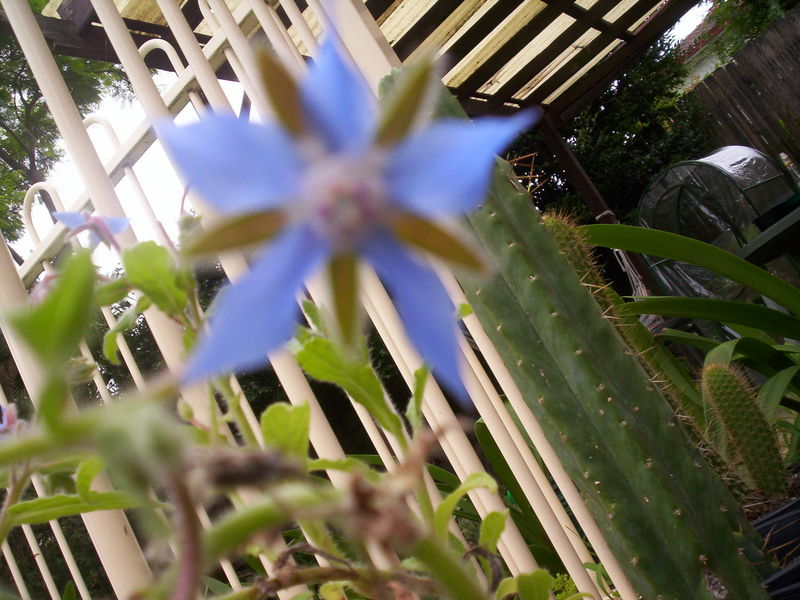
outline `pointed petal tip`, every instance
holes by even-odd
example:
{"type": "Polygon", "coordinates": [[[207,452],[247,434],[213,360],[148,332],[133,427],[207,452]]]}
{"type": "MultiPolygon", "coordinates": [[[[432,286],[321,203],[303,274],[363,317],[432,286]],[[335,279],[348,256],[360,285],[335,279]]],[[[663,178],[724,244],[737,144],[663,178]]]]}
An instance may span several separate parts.
{"type": "Polygon", "coordinates": [[[57,220],[69,228],[74,229],[86,224],[87,220],[86,215],[80,212],[62,212],[56,211],[52,213],[57,220]]]}
{"type": "Polygon", "coordinates": [[[281,127],[274,123],[262,124],[249,122],[229,113],[210,114],[191,124],[176,126],[172,121],[166,120],[155,123],[154,128],[165,149],[185,180],[201,196],[221,212],[227,214],[268,209],[281,206],[294,197],[299,189],[305,163],[293,141],[281,127]]]}
{"type": "Polygon", "coordinates": [[[296,227],[284,231],[253,264],[250,271],[226,290],[215,306],[208,335],[202,338],[190,359],[183,377],[184,382],[195,382],[208,377],[225,373],[250,371],[267,364],[267,355],[290,339],[295,327],[299,310],[295,295],[307,276],[311,274],[328,255],[327,248],[308,227],[296,227]]]}
{"type": "Polygon", "coordinates": [[[471,413],[475,412],[475,406],[460,377],[455,379],[445,376],[434,369],[433,375],[439,382],[444,384],[445,390],[458,404],[463,409],[467,412],[471,413]]]}
{"type": "Polygon", "coordinates": [[[130,219],[123,217],[109,217],[104,220],[112,234],[118,235],[125,231],[130,225],[130,219]]]}
{"type": "Polygon", "coordinates": [[[307,76],[301,81],[301,98],[309,124],[330,150],[355,154],[364,151],[371,140],[377,119],[377,103],[362,76],[342,53],[339,41],[333,36],[328,36],[321,46],[307,76]]]}

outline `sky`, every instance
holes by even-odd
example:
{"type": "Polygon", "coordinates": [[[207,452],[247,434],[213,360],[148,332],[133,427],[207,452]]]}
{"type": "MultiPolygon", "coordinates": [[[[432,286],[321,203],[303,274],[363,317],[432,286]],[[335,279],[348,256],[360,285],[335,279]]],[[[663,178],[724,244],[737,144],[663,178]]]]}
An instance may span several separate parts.
{"type": "MultiPolygon", "coordinates": [[[[183,193],[183,189],[169,166],[159,143],[150,148],[136,165],[134,170],[146,196],[169,236],[174,239],[177,234],[177,225],[183,193]]],[[[119,139],[125,140],[145,116],[139,104],[108,97],[94,114],[105,118],[111,123],[119,139]]],[[[67,209],[75,202],[83,187],[75,168],[70,159],[66,157],[54,167],[48,181],[55,187],[67,209]]],[[[143,214],[136,206],[138,202],[135,189],[126,178],[117,187],[119,198],[131,218],[131,226],[140,240],[153,239],[154,233],[143,214]]],[[[687,36],[700,22],[710,8],[710,2],[706,1],[689,10],[670,32],[678,40],[687,36]]],[[[114,152],[114,147],[106,133],[96,124],[88,130],[102,161],[110,159],[114,152]]],[[[52,224],[42,204],[35,201],[32,213],[33,222],[41,238],[45,237],[52,224]]],[[[105,272],[112,272],[117,263],[115,258],[108,250],[100,249],[96,255],[97,262],[105,272]]],[[[241,104],[241,91],[239,85],[223,81],[223,88],[231,101],[232,106],[237,107],[241,104]]],[[[33,242],[27,236],[11,245],[25,258],[33,249],[33,242]]],[[[155,76],[157,85],[165,90],[175,79],[175,74],[160,72],[155,76]]],[[[192,119],[193,108],[187,107],[179,118],[192,119]]]]}
{"type": "Polygon", "coordinates": [[[671,31],[672,34],[678,41],[684,38],[693,31],[706,15],[710,9],[711,5],[711,1],[706,1],[697,5],[688,11],[676,24],[671,31]]]}

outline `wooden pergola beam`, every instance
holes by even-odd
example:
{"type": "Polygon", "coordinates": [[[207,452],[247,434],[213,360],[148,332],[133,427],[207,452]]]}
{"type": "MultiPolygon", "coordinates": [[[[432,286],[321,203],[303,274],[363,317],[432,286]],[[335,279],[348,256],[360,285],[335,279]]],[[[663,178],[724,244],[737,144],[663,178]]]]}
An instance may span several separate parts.
{"type": "Polygon", "coordinates": [[[447,62],[453,65],[460,61],[483,40],[507,17],[519,6],[519,0],[499,0],[460,37],[450,47],[445,55],[447,62]]]}
{"type": "Polygon", "coordinates": [[[526,24],[493,54],[491,58],[475,69],[457,89],[457,96],[468,96],[475,92],[499,70],[512,59],[533,39],[561,15],[565,6],[570,4],[570,0],[554,0],[554,2],[548,5],[534,18],[526,24]]]}
{"type": "Polygon", "coordinates": [[[565,29],[556,39],[538,54],[522,69],[508,80],[493,94],[501,102],[512,97],[515,93],[560,56],[564,51],[568,49],[597,22],[616,4],[617,0],[600,0],[588,11],[584,11],[586,20],[576,21],[565,29]]]}
{"type": "MultiPolygon", "coordinates": [[[[539,104],[543,102],[554,92],[578,72],[595,56],[619,37],[611,32],[602,32],[532,92],[525,100],[525,104],[539,104]]],[[[625,31],[640,19],[660,1],[658,0],[640,0],[621,16],[615,23],[615,27],[625,31]]],[[[516,91],[509,85],[505,85],[495,93],[499,101],[506,101],[512,98],[516,91]]],[[[534,76],[527,72],[529,76],[523,84],[530,80],[534,76]]],[[[631,37],[628,43],[632,42],[635,38],[631,37]]],[[[522,86],[518,84],[517,89],[522,86]]]]}
{"type": "MultiPolygon", "coordinates": [[[[598,95],[604,91],[613,80],[621,76],[638,56],[642,50],[651,44],[676,22],[684,14],[697,3],[696,0],[673,0],[640,28],[634,41],[623,45],[593,69],[555,100],[550,107],[550,112],[558,117],[559,125],[568,122],[598,95]]],[[[532,99],[529,105],[536,105],[536,101],[532,99]]]]}
{"type": "Polygon", "coordinates": [[[454,10],[454,8],[452,0],[439,0],[428,9],[422,17],[415,22],[412,26],[392,47],[402,61],[406,60],[420,44],[423,41],[439,27],[454,10]]]}

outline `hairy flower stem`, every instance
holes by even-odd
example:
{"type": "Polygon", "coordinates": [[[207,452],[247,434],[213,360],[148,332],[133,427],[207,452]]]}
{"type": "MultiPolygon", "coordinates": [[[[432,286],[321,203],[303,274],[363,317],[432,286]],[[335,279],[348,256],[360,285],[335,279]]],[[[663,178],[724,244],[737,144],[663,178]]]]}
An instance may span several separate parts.
{"type": "Polygon", "coordinates": [[[241,397],[237,395],[232,386],[230,377],[221,377],[214,379],[214,389],[222,395],[227,405],[228,410],[225,416],[230,415],[233,417],[238,429],[249,447],[259,447],[258,440],[246,418],[243,410],[241,406],[241,397]]]}
{"type": "Polygon", "coordinates": [[[31,470],[26,466],[22,468],[20,473],[15,473],[16,469],[11,469],[10,485],[7,489],[6,496],[0,509],[0,544],[6,539],[8,532],[11,528],[9,511],[12,506],[18,502],[22,494],[27,487],[30,480],[31,470]]]}
{"type": "Polygon", "coordinates": [[[422,519],[427,527],[433,527],[435,511],[431,497],[428,490],[423,471],[420,475],[419,481],[416,487],[415,492],[416,498],[419,506],[422,519]]]}
{"type": "Polygon", "coordinates": [[[487,595],[474,575],[459,558],[455,555],[434,536],[430,535],[417,541],[411,553],[430,570],[432,575],[442,586],[451,598],[459,600],[485,600],[487,595]]]}
{"type": "Polygon", "coordinates": [[[383,586],[393,583],[399,584],[404,588],[418,593],[423,596],[441,596],[442,590],[433,580],[402,571],[386,570],[377,570],[361,567],[327,566],[285,570],[272,578],[261,580],[251,587],[218,597],[214,600],[264,600],[275,597],[276,592],[298,585],[307,585],[322,584],[333,581],[347,581],[362,584],[366,586],[383,586]]]}
{"type": "Polygon", "coordinates": [[[193,600],[197,595],[204,562],[200,537],[201,527],[195,512],[195,506],[184,477],[182,473],[176,472],[170,476],[169,485],[174,504],[176,525],[179,541],[179,554],[177,576],[170,600],[193,600]]]}

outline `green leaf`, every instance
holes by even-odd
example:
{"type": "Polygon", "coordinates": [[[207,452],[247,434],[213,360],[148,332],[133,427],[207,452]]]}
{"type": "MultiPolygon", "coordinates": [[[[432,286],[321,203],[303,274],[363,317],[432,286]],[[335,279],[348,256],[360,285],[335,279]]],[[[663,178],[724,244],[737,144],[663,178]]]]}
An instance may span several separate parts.
{"type": "Polygon", "coordinates": [[[673,329],[667,328],[656,336],[663,341],[682,344],[696,348],[706,353],[717,346],[719,342],[710,338],[673,329]]]}
{"type": "Polygon", "coordinates": [[[232,587],[225,583],[216,579],[207,576],[203,576],[202,581],[209,591],[215,595],[222,595],[229,594],[233,591],[232,587]]]}
{"type": "Polygon", "coordinates": [[[319,587],[319,595],[321,600],[347,600],[347,596],[345,590],[346,585],[341,582],[328,582],[319,587]]]}
{"type": "Polygon", "coordinates": [[[497,484],[493,478],[486,473],[479,472],[470,474],[461,484],[460,486],[445,498],[442,501],[437,508],[434,517],[434,530],[437,536],[444,538],[447,536],[447,532],[449,521],[459,501],[469,492],[477,488],[483,487],[488,489],[493,492],[497,492],[497,484]]]}
{"type": "Polygon", "coordinates": [[[684,262],[700,266],[744,285],[770,298],[796,315],[800,315],[800,290],[760,268],[724,250],[694,239],[658,230],[632,226],[599,224],[579,227],[587,236],[587,242],[596,245],[637,252],[684,262]]]}
{"type": "Polygon", "coordinates": [[[406,412],[406,417],[414,432],[418,431],[422,421],[422,406],[424,391],[430,371],[427,366],[422,366],[414,372],[414,382],[412,398],[407,407],[406,412]]]}
{"type": "Polygon", "coordinates": [[[100,306],[109,306],[122,300],[129,294],[132,289],[127,277],[123,276],[112,281],[97,286],[95,293],[95,303],[100,306]]]}
{"type": "Polygon", "coordinates": [[[106,466],[105,461],[97,456],[92,456],[79,463],[76,473],[76,491],[78,496],[83,500],[88,502],[91,497],[91,486],[96,476],[102,472],[106,466]]]}
{"type": "Polygon", "coordinates": [[[269,406],[261,415],[260,422],[265,444],[304,461],[308,459],[308,453],[310,429],[310,408],[308,404],[294,406],[283,402],[279,402],[269,406]]]}
{"type": "Polygon", "coordinates": [[[541,569],[528,573],[517,576],[517,590],[520,600],[549,600],[549,593],[552,587],[553,579],[547,571],[541,569]]]}
{"type": "Polygon", "coordinates": [[[495,600],[501,600],[513,594],[516,594],[518,587],[516,578],[512,577],[502,579],[495,592],[495,600]]]}
{"type": "Polygon", "coordinates": [[[139,315],[149,307],[151,303],[148,297],[144,296],[137,301],[136,305],[128,309],[120,315],[113,327],[108,330],[104,336],[103,343],[103,352],[105,357],[113,364],[118,365],[120,362],[118,355],[119,346],[118,341],[118,336],[124,332],[133,329],[137,324],[139,315]]]}
{"type": "Polygon", "coordinates": [[[359,474],[369,481],[374,483],[379,481],[380,477],[378,473],[370,468],[363,462],[353,457],[349,457],[344,459],[311,459],[308,463],[308,468],[309,472],[325,470],[333,470],[359,474]]]}
{"type": "Polygon", "coordinates": [[[800,319],[773,309],[762,306],[740,302],[703,298],[661,297],[647,297],[619,307],[620,312],[627,314],[654,314],[735,323],[751,326],[777,335],[800,340],[800,319]]]}
{"type": "Polygon", "coordinates": [[[40,393],[36,416],[51,432],[58,432],[62,424],[64,410],[69,393],[69,389],[66,380],[56,374],[48,378],[40,393]]]}
{"type": "Polygon", "coordinates": [[[327,325],[324,320],[319,308],[312,301],[305,299],[302,303],[302,310],[308,321],[314,328],[324,335],[328,335],[327,325]]]}
{"type": "Polygon", "coordinates": [[[738,340],[739,339],[721,343],[707,353],[704,363],[704,365],[719,364],[727,366],[731,362],[738,340]]]}
{"type": "Polygon", "coordinates": [[[187,296],[181,284],[181,277],[168,250],[151,241],[147,241],[125,249],[122,253],[122,258],[128,278],[132,285],[142,291],[157,307],[170,316],[180,318],[187,302],[187,296]]]}
{"type": "Polygon", "coordinates": [[[769,423],[774,423],[775,419],[775,414],[787,390],[793,379],[800,369],[800,366],[792,366],[778,372],[761,385],[758,395],[758,401],[769,423]]]}
{"type": "Polygon", "coordinates": [[[54,519],[96,511],[136,508],[141,503],[131,494],[119,491],[99,492],[91,491],[88,495],[88,501],[77,495],[56,495],[18,503],[9,508],[8,513],[12,525],[44,523],[54,519]]]}
{"type": "Polygon", "coordinates": [[[462,319],[473,314],[473,310],[471,306],[467,303],[460,303],[458,307],[457,306],[457,311],[456,315],[458,319],[462,319]]]}
{"type": "Polygon", "coordinates": [[[302,369],[314,378],[338,385],[344,389],[352,399],[366,408],[377,422],[388,431],[398,437],[402,435],[402,422],[385,396],[380,381],[372,368],[368,365],[345,359],[340,348],[329,339],[321,338],[312,338],[305,342],[297,353],[296,358],[302,369]]]}
{"type": "Polygon", "coordinates": [[[90,322],[92,313],[92,302],[96,277],[90,254],[86,251],[79,251],[69,259],[61,273],[55,280],[52,288],[40,304],[26,309],[13,315],[9,319],[10,323],[47,368],[60,368],[77,350],[78,343],[82,338],[90,322]]]}
{"type": "Polygon", "coordinates": [[[501,511],[493,511],[486,515],[481,524],[479,539],[479,544],[487,549],[489,552],[494,553],[497,551],[497,543],[505,528],[509,513],[509,509],[501,511]]]}
{"type": "Polygon", "coordinates": [[[76,593],[74,585],[72,581],[68,581],[66,585],[62,594],[61,600],[76,600],[76,593]]]}
{"type": "Polygon", "coordinates": [[[486,594],[477,580],[473,571],[457,556],[447,548],[443,542],[437,538],[428,536],[418,540],[411,552],[412,556],[418,559],[431,574],[434,580],[438,582],[446,593],[447,597],[462,600],[486,600],[486,594]]]}

